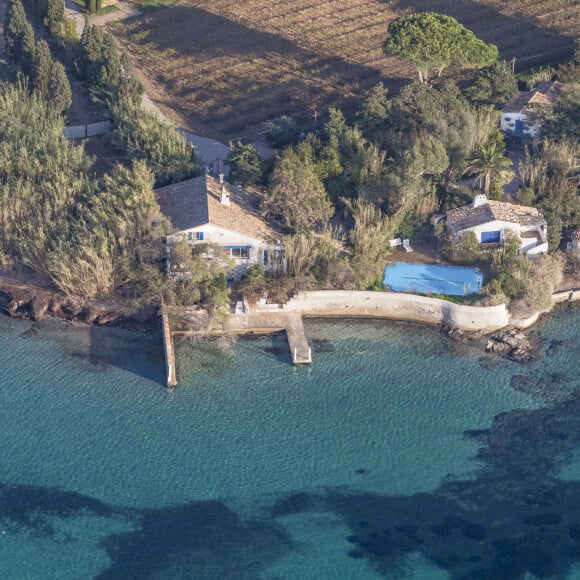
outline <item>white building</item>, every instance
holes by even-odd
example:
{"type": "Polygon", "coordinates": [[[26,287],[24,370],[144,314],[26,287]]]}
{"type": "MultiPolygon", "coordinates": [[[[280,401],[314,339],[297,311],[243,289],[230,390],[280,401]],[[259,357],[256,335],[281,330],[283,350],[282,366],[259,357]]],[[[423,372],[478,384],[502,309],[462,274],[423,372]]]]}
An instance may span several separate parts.
{"type": "Polygon", "coordinates": [[[223,176],[218,180],[207,174],[199,177],[163,187],[156,190],[157,199],[162,211],[170,220],[176,231],[168,240],[169,245],[181,238],[185,238],[192,244],[212,243],[218,245],[226,251],[234,264],[234,279],[238,281],[251,264],[263,264],[266,268],[281,267],[283,260],[283,255],[279,235],[259,215],[257,199],[241,188],[223,182],[223,176]]]}
{"type": "Polygon", "coordinates": [[[461,237],[465,232],[471,231],[475,233],[480,244],[495,244],[502,243],[510,236],[515,235],[521,240],[520,251],[528,255],[544,254],[548,252],[547,233],[546,221],[536,208],[522,206],[500,201],[488,200],[485,195],[477,195],[470,205],[447,211],[445,215],[440,217],[437,222],[446,217],[446,226],[449,233],[457,239],[461,237]]]}
{"type": "Polygon", "coordinates": [[[534,90],[527,92],[521,92],[504,106],[501,112],[500,130],[510,135],[532,139],[538,135],[541,130],[541,113],[550,108],[556,103],[564,86],[561,82],[540,82],[534,90]]]}

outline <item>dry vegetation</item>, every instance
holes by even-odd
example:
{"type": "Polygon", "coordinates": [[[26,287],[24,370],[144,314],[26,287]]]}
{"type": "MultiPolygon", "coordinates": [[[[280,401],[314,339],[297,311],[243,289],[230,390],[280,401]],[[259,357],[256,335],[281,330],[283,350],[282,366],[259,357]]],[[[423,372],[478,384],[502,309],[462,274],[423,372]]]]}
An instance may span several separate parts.
{"type": "Polygon", "coordinates": [[[116,26],[115,32],[134,56],[148,90],[182,125],[223,138],[245,135],[248,127],[283,113],[310,119],[315,110],[322,112],[332,105],[347,107],[367,89],[381,81],[395,91],[415,73],[403,62],[383,56],[381,46],[390,20],[408,11],[435,11],[452,15],[487,42],[497,43],[503,59],[516,58],[519,69],[556,61],[569,55],[580,28],[580,0],[405,0],[390,1],[370,0],[219,0],[186,0],[174,6],[147,12],[135,19],[116,26]]]}

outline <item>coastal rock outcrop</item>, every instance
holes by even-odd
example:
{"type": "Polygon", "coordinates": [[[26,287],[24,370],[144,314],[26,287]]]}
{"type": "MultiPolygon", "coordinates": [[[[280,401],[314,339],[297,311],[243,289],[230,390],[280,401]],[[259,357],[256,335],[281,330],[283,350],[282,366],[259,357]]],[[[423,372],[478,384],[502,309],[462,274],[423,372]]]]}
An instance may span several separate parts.
{"type": "Polygon", "coordinates": [[[469,331],[461,330],[452,326],[448,325],[442,325],[440,328],[440,333],[444,335],[456,342],[463,343],[471,343],[481,341],[483,334],[481,331],[469,331]]]}
{"type": "Polygon", "coordinates": [[[77,320],[88,324],[103,325],[115,325],[148,324],[156,319],[157,309],[152,306],[136,309],[129,309],[120,304],[113,302],[90,302],[77,297],[70,297],[52,288],[22,283],[4,279],[0,277],[0,312],[10,316],[40,322],[46,314],[63,318],[72,321],[77,320]]]}
{"type": "Polygon", "coordinates": [[[487,351],[520,363],[527,363],[535,360],[541,347],[541,341],[536,337],[532,338],[524,333],[514,329],[496,332],[492,334],[486,345],[486,351],[487,351]]]}
{"type": "Polygon", "coordinates": [[[37,295],[39,296],[34,296],[30,302],[30,312],[32,320],[36,322],[40,322],[44,317],[48,309],[50,301],[48,297],[44,295],[37,295]]]}

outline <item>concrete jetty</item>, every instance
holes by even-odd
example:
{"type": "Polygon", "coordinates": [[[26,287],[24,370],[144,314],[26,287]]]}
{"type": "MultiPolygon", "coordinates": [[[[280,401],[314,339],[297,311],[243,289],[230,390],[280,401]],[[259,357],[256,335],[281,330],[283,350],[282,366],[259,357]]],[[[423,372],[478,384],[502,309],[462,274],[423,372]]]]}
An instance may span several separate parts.
{"type": "Polygon", "coordinates": [[[298,314],[293,316],[289,314],[287,316],[287,324],[285,328],[293,363],[296,364],[312,364],[312,359],[311,350],[305,332],[302,315],[298,314]]]}
{"type": "Polygon", "coordinates": [[[170,327],[168,314],[163,306],[161,310],[162,326],[162,335],[164,347],[166,366],[166,383],[168,387],[173,387],[177,385],[175,356],[173,344],[173,336],[170,327]]]}
{"type": "Polygon", "coordinates": [[[302,314],[297,312],[257,311],[253,310],[249,312],[246,306],[245,312],[231,317],[228,330],[235,333],[254,332],[268,332],[284,330],[286,333],[293,364],[312,364],[312,358],[311,350],[306,335],[304,327],[302,314]]]}
{"type": "MultiPolygon", "coordinates": [[[[239,303],[228,320],[227,331],[234,334],[285,331],[293,364],[312,364],[312,353],[304,330],[303,317],[355,317],[406,320],[435,325],[446,324],[462,330],[490,332],[509,326],[527,328],[534,323],[541,314],[537,311],[528,319],[515,321],[504,304],[486,307],[459,305],[435,298],[398,293],[353,291],[317,291],[301,293],[284,304],[260,304],[250,309],[247,303],[239,303]]],[[[167,386],[176,386],[175,361],[172,338],[174,334],[195,335],[222,334],[224,329],[214,331],[200,330],[181,330],[171,331],[168,317],[163,310],[163,334],[167,365],[167,386]]],[[[580,287],[553,295],[553,303],[572,302],[580,299],[580,287]]]]}

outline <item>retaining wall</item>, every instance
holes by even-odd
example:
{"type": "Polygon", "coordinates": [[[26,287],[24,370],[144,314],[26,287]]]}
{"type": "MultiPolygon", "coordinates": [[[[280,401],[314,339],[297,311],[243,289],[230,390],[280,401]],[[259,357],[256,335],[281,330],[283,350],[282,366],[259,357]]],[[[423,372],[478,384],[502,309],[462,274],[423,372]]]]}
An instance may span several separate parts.
{"type": "Polygon", "coordinates": [[[571,302],[580,300],[580,289],[575,290],[560,292],[556,293],[552,295],[552,299],[554,303],[558,303],[570,301],[571,302]]]}
{"type": "Polygon", "coordinates": [[[299,312],[305,316],[372,317],[414,321],[434,325],[447,324],[458,329],[490,332],[509,325],[509,315],[505,305],[486,307],[477,307],[461,305],[433,298],[401,293],[362,291],[317,291],[301,293],[284,305],[264,306],[253,309],[258,311],[299,312]]]}

